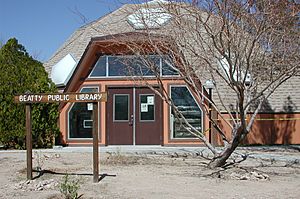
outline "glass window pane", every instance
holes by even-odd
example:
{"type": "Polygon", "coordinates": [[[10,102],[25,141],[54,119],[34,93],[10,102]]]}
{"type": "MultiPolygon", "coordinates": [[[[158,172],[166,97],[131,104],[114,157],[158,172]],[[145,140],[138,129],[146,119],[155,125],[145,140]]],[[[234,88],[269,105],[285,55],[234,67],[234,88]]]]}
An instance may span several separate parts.
{"type": "Polygon", "coordinates": [[[140,95],[140,120],[143,121],[154,121],[154,115],[155,109],[154,104],[155,100],[154,95],[140,95]]]}
{"type": "Polygon", "coordinates": [[[156,55],[150,55],[148,56],[144,56],[140,58],[136,59],[136,64],[134,64],[135,75],[138,76],[154,76],[155,74],[159,74],[160,57],[156,55]]]}
{"type": "Polygon", "coordinates": [[[92,130],[91,128],[87,128],[85,120],[86,121],[87,121],[91,120],[92,112],[87,110],[87,104],[85,103],[75,103],[69,113],[69,137],[72,138],[92,138],[92,130]]]}
{"type": "MultiPolygon", "coordinates": [[[[92,111],[87,110],[87,103],[81,103],[77,102],[79,103],[74,103],[68,115],[69,125],[69,138],[92,138],[92,111]]],[[[80,92],[83,93],[94,92],[98,92],[98,88],[94,87],[84,87],[86,88],[82,88],[80,92]]]]}
{"type": "Polygon", "coordinates": [[[116,94],[115,96],[114,94],[114,120],[124,121],[128,121],[129,119],[129,95],[120,95],[116,94]]]}
{"type": "MultiPolygon", "coordinates": [[[[202,113],[201,109],[199,107],[192,96],[187,87],[183,86],[184,87],[171,87],[171,97],[175,105],[178,109],[183,115],[184,117],[192,126],[201,131],[202,127],[202,116],[201,118],[202,113]]],[[[171,112],[173,116],[170,118],[172,119],[173,135],[174,138],[182,138],[195,137],[187,131],[184,127],[184,122],[182,118],[177,118],[173,110],[171,112]]]]}
{"type": "Polygon", "coordinates": [[[162,75],[166,76],[179,75],[178,71],[173,67],[174,65],[172,59],[167,56],[162,57],[158,55],[135,56],[133,55],[121,56],[115,55],[117,56],[101,56],[96,63],[89,77],[102,77],[106,76],[106,62],[108,59],[108,75],[111,76],[154,76],[155,74],[159,74],[160,64],[160,60],[162,60],[162,75]]]}
{"type": "Polygon", "coordinates": [[[162,59],[162,75],[164,76],[168,76],[177,75],[179,74],[177,70],[174,68],[174,64],[171,58],[170,58],[166,56],[165,55],[162,59]]]}
{"type": "Polygon", "coordinates": [[[81,89],[80,93],[91,93],[98,92],[98,88],[90,87],[85,87],[81,89]]]}
{"type": "Polygon", "coordinates": [[[127,68],[130,64],[129,60],[126,60],[124,59],[120,56],[110,56],[108,57],[109,71],[109,76],[128,76],[128,72],[129,73],[127,68]]]}
{"type": "Polygon", "coordinates": [[[101,56],[96,63],[91,73],[90,77],[105,76],[106,76],[106,56],[101,56]]]}
{"type": "Polygon", "coordinates": [[[155,72],[159,72],[159,57],[157,56],[152,55],[150,56],[141,57],[135,56],[108,56],[109,72],[109,76],[154,76],[155,72]]]}

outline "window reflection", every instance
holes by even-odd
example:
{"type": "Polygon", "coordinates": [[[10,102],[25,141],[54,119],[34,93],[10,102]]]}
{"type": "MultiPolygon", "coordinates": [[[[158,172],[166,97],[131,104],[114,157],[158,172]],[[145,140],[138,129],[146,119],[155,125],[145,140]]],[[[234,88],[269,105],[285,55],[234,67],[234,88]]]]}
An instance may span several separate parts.
{"type": "Polygon", "coordinates": [[[144,94],[140,95],[140,120],[143,121],[154,121],[155,103],[155,96],[153,95],[144,94]]]}
{"type": "MultiPolygon", "coordinates": [[[[171,97],[174,103],[174,104],[182,114],[184,117],[192,126],[201,131],[202,127],[202,112],[198,105],[189,91],[186,86],[172,86],[171,89],[171,97]]],[[[182,118],[178,118],[175,114],[173,108],[171,111],[171,126],[173,134],[173,138],[191,138],[195,137],[195,136],[189,133],[184,127],[185,124],[182,118]]]]}
{"type": "Polygon", "coordinates": [[[129,95],[125,94],[115,94],[114,97],[114,121],[128,121],[129,119],[129,95]]]}
{"type": "Polygon", "coordinates": [[[92,71],[90,76],[92,77],[103,76],[101,77],[106,76],[106,60],[107,62],[106,58],[108,57],[104,56],[101,56],[96,63],[92,71]]]}
{"type": "Polygon", "coordinates": [[[109,55],[105,56],[101,56],[96,63],[89,77],[114,77],[137,76],[151,76],[160,75],[167,76],[178,75],[178,71],[174,68],[172,64],[172,60],[166,56],[152,55],[143,55],[139,56],[131,55],[118,55],[114,56],[109,55]]]}
{"type": "MultiPolygon", "coordinates": [[[[74,103],[68,115],[69,125],[69,138],[92,138],[92,127],[91,129],[92,121],[92,112],[91,110],[87,110],[87,103],[81,102],[78,102],[74,103]]],[[[84,88],[79,92],[83,93],[98,92],[98,88],[84,88]]]]}

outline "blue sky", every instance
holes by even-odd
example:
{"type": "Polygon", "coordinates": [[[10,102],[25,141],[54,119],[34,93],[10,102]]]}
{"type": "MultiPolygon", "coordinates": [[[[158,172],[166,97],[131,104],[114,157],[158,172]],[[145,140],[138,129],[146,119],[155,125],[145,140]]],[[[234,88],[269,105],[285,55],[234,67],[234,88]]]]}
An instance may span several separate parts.
{"type": "Polygon", "coordinates": [[[9,38],[14,37],[24,46],[30,54],[42,62],[48,60],[51,56],[75,30],[85,24],[83,18],[79,16],[82,14],[88,23],[112,11],[121,6],[121,4],[127,2],[123,0],[0,0],[0,42],[5,43],[9,38]]]}

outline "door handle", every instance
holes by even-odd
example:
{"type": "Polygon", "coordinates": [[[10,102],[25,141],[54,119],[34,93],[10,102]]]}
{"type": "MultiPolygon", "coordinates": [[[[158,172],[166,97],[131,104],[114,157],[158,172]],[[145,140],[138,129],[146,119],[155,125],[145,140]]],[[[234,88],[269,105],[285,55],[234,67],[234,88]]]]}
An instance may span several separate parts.
{"type": "Polygon", "coordinates": [[[129,124],[131,127],[133,124],[134,120],[133,113],[130,117],[129,124]]]}

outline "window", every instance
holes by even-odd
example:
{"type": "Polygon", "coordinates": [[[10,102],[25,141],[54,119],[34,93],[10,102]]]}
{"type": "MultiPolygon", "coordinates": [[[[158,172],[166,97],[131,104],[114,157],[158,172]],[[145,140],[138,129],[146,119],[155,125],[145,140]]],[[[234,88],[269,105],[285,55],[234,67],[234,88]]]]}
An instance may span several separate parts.
{"type": "Polygon", "coordinates": [[[114,94],[113,98],[114,98],[113,106],[114,112],[114,121],[129,121],[129,95],[127,94],[114,94]]]}
{"type": "Polygon", "coordinates": [[[102,76],[100,77],[106,76],[106,67],[107,57],[105,56],[101,56],[96,63],[92,71],[90,76],[93,77],[102,76]]]}
{"type": "MultiPolygon", "coordinates": [[[[200,131],[202,130],[202,111],[196,102],[191,93],[186,86],[171,86],[171,97],[174,103],[174,104],[183,115],[186,120],[195,128],[200,131]]],[[[195,136],[189,133],[184,127],[185,124],[182,118],[177,118],[175,115],[174,110],[171,109],[171,113],[170,124],[173,139],[174,138],[194,138],[195,136]]]]}
{"type": "Polygon", "coordinates": [[[114,77],[123,76],[153,76],[155,75],[154,71],[158,72],[160,72],[156,69],[159,68],[159,60],[157,57],[151,56],[146,57],[145,59],[140,57],[132,56],[108,56],[108,76],[116,76],[114,77]]]}
{"type": "Polygon", "coordinates": [[[155,105],[155,96],[151,94],[141,94],[140,97],[140,121],[154,121],[155,105]]]}
{"type": "MultiPolygon", "coordinates": [[[[68,114],[69,130],[69,138],[92,138],[92,122],[93,124],[92,115],[92,110],[88,110],[87,105],[87,103],[82,102],[78,102],[73,104],[68,114]]],[[[80,93],[98,92],[98,88],[94,87],[85,87],[81,89],[80,93]]]]}
{"type": "Polygon", "coordinates": [[[96,63],[89,77],[91,78],[100,77],[114,77],[137,76],[144,76],[151,77],[156,75],[154,74],[158,74],[161,76],[171,76],[178,75],[178,71],[173,67],[171,59],[166,56],[153,55],[139,56],[130,55],[122,56],[114,55],[116,56],[110,56],[101,56],[96,63]]]}
{"type": "Polygon", "coordinates": [[[179,75],[178,70],[179,69],[174,68],[173,64],[172,59],[166,56],[164,56],[164,58],[162,60],[162,75],[165,76],[175,76],[179,75]]]}
{"type": "Polygon", "coordinates": [[[128,69],[130,66],[130,61],[132,60],[125,60],[120,57],[114,56],[116,57],[108,57],[109,73],[108,71],[109,76],[129,76],[130,72],[128,69]]]}

